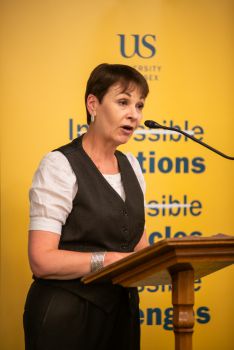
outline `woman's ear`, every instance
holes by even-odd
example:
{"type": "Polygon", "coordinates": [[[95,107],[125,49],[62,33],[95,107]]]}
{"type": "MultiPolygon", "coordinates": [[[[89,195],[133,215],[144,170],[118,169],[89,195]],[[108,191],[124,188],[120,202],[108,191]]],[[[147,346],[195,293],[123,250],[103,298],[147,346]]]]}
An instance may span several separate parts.
{"type": "Polygon", "coordinates": [[[88,112],[90,113],[88,114],[95,116],[96,114],[96,110],[98,102],[99,104],[97,97],[91,94],[89,94],[87,98],[86,104],[88,112]]]}

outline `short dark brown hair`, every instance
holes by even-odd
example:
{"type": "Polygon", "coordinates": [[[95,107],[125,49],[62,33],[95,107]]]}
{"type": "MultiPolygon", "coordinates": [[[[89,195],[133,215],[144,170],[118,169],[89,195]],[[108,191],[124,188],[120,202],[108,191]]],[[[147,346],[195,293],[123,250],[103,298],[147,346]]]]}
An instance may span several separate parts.
{"type": "MultiPolygon", "coordinates": [[[[85,97],[85,104],[86,104],[88,95],[92,94],[97,97],[100,104],[103,98],[107,92],[110,87],[114,84],[119,82],[123,87],[123,91],[126,91],[131,83],[137,86],[141,91],[142,96],[145,98],[147,97],[149,90],[148,84],[146,80],[142,74],[132,67],[127,65],[119,64],[109,64],[105,63],[99,65],[92,71],[87,83],[85,97]]],[[[91,120],[91,117],[88,110],[86,105],[87,119],[87,123],[90,124],[91,120]]]]}

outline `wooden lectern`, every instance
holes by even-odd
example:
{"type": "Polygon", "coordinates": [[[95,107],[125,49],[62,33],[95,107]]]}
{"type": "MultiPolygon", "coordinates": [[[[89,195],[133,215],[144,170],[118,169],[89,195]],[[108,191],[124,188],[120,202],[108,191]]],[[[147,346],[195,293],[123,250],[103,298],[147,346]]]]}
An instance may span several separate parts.
{"type": "Polygon", "coordinates": [[[112,281],[113,284],[119,284],[125,287],[158,285],[165,284],[172,284],[173,323],[173,327],[175,336],[175,350],[192,350],[192,338],[194,322],[193,306],[194,304],[194,280],[203,277],[227,266],[234,262],[234,237],[219,234],[211,237],[193,237],[177,239],[166,239],[159,242],[106,267],[99,271],[88,275],[81,280],[85,283],[95,283],[103,281],[112,281]]]}

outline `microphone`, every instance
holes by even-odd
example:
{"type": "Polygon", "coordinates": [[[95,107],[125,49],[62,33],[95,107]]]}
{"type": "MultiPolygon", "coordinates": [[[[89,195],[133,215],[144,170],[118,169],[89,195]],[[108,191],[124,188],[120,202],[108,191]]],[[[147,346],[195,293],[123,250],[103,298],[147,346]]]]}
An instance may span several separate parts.
{"type": "Polygon", "coordinates": [[[173,131],[178,132],[189,138],[207,148],[225,158],[230,160],[234,160],[234,157],[229,156],[219,151],[212,147],[200,140],[199,140],[193,136],[181,130],[179,130],[176,128],[165,126],[158,123],[152,120],[147,120],[143,123],[149,128],[154,129],[162,129],[169,130],[173,131]]]}
{"type": "Polygon", "coordinates": [[[150,120],[146,120],[144,123],[146,127],[147,126],[149,128],[155,129],[158,128],[163,128],[165,127],[161,125],[154,121],[150,120]]]}

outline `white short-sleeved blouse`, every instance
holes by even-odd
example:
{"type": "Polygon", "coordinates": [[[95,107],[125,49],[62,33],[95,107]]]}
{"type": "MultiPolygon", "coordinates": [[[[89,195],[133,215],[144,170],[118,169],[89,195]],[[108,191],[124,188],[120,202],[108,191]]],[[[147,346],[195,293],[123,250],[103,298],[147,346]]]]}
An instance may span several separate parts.
{"type": "MultiPolygon", "coordinates": [[[[72,209],[72,202],[78,190],[78,184],[74,173],[67,158],[60,151],[55,151],[47,154],[42,160],[34,176],[32,185],[29,193],[30,201],[30,221],[29,230],[40,230],[53,232],[59,234],[61,234],[62,227],[72,209]]],[[[112,175],[108,175],[102,174],[105,178],[121,197],[125,200],[125,194],[120,173],[112,175]]],[[[145,193],[145,181],[139,164],[136,158],[131,153],[127,153],[126,155],[136,175],[144,195],[145,193]]]]}

